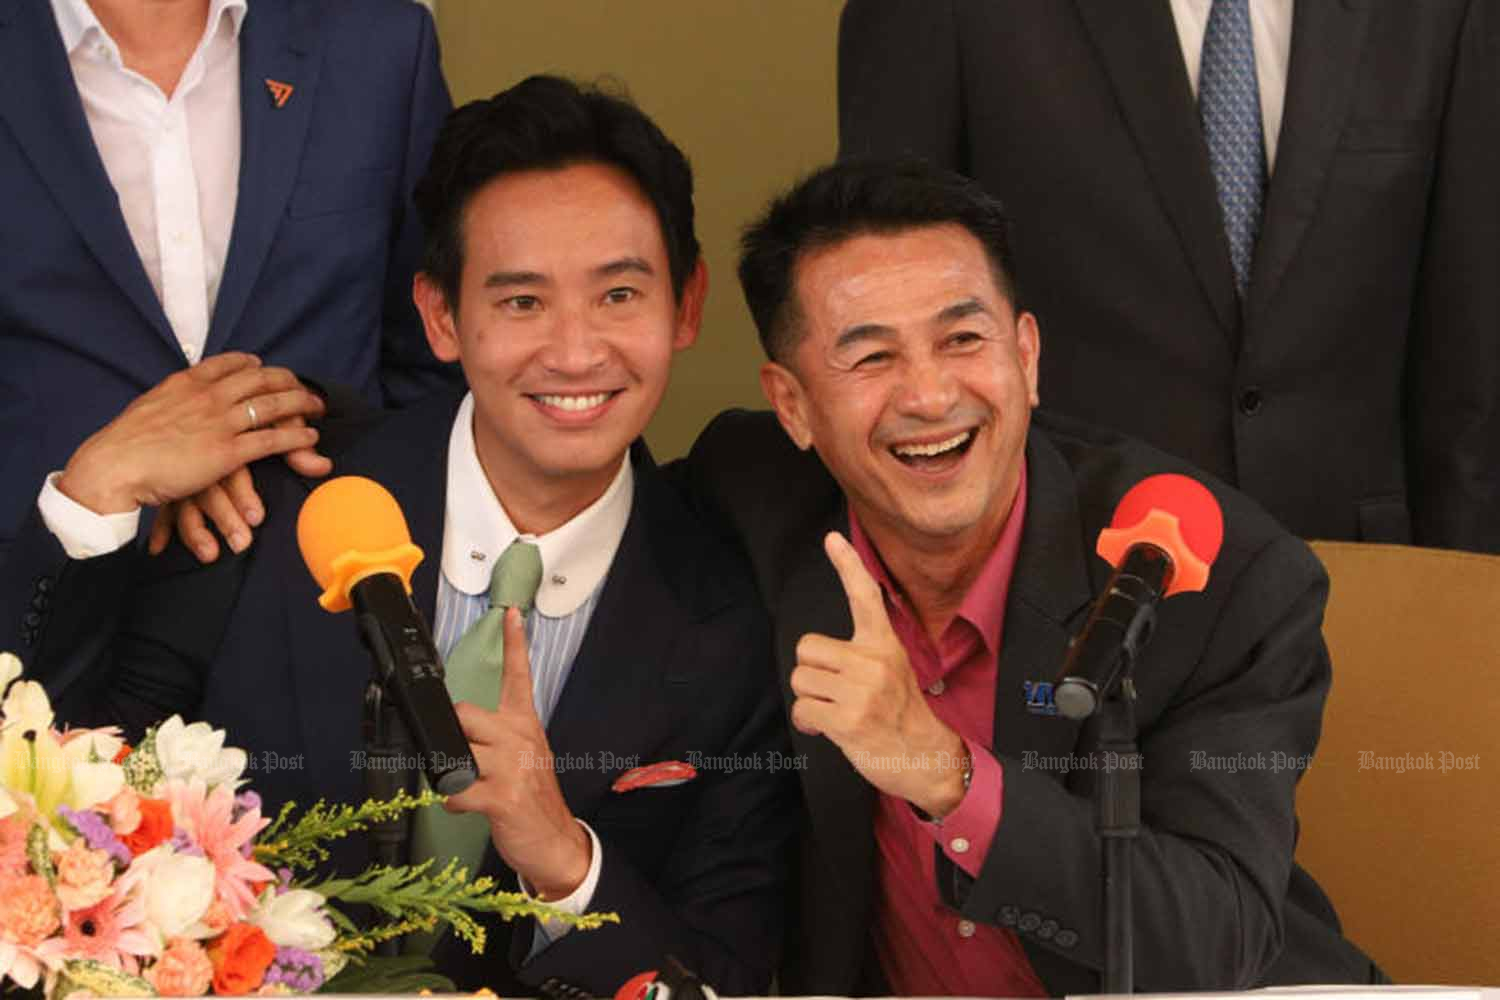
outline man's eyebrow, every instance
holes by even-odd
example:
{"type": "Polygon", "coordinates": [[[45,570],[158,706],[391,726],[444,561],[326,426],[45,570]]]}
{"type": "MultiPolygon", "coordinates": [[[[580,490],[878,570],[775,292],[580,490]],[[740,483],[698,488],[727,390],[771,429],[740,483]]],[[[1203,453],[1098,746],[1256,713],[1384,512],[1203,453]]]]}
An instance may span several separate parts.
{"type": "Polygon", "coordinates": [[[534,271],[500,271],[492,273],[486,277],[483,286],[488,289],[517,286],[547,284],[548,280],[545,275],[534,271]]]}
{"type": "Polygon", "coordinates": [[[969,298],[949,306],[940,311],[937,318],[940,323],[952,323],[974,315],[990,315],[990,309],[977,299],[969,298]]]}
{"type": "Polygon", "coordinates": [[[892,327],[876,323],[867,323],[853,326],[843,331],[836,340],[834,346],[834,350],[841,350],[853,344],[867,340],[888,339],[896,334],[892,327]]]}
{"type": "Polygon", "coordinates": [[[595,269],[595,275],[602,277],[608,277],[626,273],[638,273],[650,276],[655,274],[654,269],[646,259],[636,256],[627,256],[608,262],[595,269]]]}

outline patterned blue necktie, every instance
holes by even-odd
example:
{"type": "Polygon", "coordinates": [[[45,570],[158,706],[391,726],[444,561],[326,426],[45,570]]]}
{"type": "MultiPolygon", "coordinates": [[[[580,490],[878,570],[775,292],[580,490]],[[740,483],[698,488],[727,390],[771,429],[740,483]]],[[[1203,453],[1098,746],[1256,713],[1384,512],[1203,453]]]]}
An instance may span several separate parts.
{"type": "Polygon", "coordinates": [[[1248,287],[1255,244],[1260,226],[1266,177],[1263,131],[1248,0],[1213,0],[1202,48],[1199,89],[1199,111],[1226,231],[1237,292],[1243,298],[1248,287]]]}

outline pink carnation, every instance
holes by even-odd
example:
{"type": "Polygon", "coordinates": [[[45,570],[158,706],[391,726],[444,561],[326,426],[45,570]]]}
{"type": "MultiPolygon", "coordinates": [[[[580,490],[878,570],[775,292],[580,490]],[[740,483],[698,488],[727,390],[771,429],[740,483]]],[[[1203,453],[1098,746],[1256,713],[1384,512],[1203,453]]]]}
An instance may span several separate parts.
{"type": "Polygon", "coordinates": [[[10,939],[26,947],[35,946],[57,930],[61,924],[59,905],[45,878],[39,875],[24,875],[0,880],[0,930],[10,939]]]}
{"type": "Polygon", "coordinates": [[[161,996],[201,996],[207,993],[213,977],[213,966],[205,950],[194,940],[179,938],[171,941],[159,960],[145,972],[144,976],[161,996]]]}
{"type": "Polygon", "coordinates": [[[81,837],[55,856],[57,875],[56,894],[64,908],[71,911],[92,907],[110,895],[114,869],[113,861],[107,851],[100,849],[90,849],[81,837]]]}
{"type": "Polygon", "coordinates": [[[23,875],[27,872],[28,862],[26,851],[26,840],[33,821],[32,817],[20,810],[0,820],[0,879],[23,875]]]}

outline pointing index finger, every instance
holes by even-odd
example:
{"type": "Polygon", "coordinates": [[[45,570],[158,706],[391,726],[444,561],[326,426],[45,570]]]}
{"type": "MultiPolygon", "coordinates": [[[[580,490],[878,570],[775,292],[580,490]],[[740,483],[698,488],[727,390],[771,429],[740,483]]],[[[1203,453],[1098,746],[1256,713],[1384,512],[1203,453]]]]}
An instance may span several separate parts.
{"type": "Polygon", "coordinates": [[[518,608],[509,607],[504,611],[503,624],[503,658],[499,706],[509,705],[529,713],[534,713],[534,707],[528,650],[523,617],[518,608]]]}
{"type": "Polygon", "coordinates": [[[893,634],[885,608],[881,588],[868,571],[859,555],[848,540],[839,532],[829,532],[825,537],[825,550],[839,577],[849,603],[854,629],[854,640],[883,638],[893,634]]]}

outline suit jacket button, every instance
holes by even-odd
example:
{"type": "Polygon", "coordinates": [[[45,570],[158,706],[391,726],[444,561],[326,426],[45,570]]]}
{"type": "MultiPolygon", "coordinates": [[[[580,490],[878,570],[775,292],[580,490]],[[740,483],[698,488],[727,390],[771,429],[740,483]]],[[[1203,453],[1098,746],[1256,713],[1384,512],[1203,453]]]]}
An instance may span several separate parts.
{"type": "Polygon", "coordinates": [[[1239,397],[1238,404],[1240,412],[1246,416],[1255,416],[1263,407],[1263,394],[1260,388],[1252,386],[1243,390],[1239,397]]]}
{"type": "Polygon", "coordinates": [[[1042,921],[1040,916],[1033,912],[1022,915],[1017,926],[1022,932],[1033,932],[1039,927],[1042,921]]]}
{"type": "Polygon", "coordinates": [[[1008,927],[1015,927],[1020,919],[1020,911],[1018,907],[1014,906],[1004,906],[998,911],[997,918],[998,922],[1003,926],[1008,927]]]}
{"type": "Polygon", "coordinates": [[[1036,936],[1043,940],[1047,940],[1052,939],[1059,929],[1058,921],[1049,919],[1043,921],[1036,930],[1036,936]]]}
{"type": "Polygon", "coordinates": [[[1060,947],[1070,949],[1074,947],[1078,942],[1078,936],[1076,932],[1070,929],[1061,929],[1054,936],[1054,943],[1060,947]]]}

